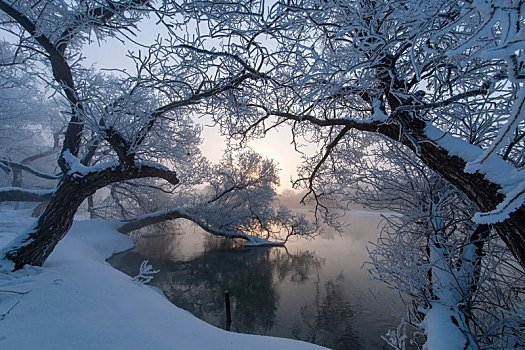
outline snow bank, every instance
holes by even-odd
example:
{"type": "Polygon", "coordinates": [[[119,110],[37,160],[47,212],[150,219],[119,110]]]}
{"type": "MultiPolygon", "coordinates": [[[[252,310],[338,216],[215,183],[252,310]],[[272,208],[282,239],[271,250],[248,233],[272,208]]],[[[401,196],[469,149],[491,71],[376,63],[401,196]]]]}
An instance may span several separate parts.
{"type": "MultiPolygon", "coordinates": [[[[13,273],[0,272],[0,349],[9,349],[248,349],[323,349],[317,345],[286,339],[231,333],[214,327],[196,318],[187,312],[176,307],[149,287],[132,281],[130,277],[112,268],[105,260],[114,253],[132,248],[132,242],[128,237],[115,231],[113,224],[102,220],[88,220],[75,223],[70,233],[60,243],[42,268],[28,267],[13,273]]],[[[0,212],[0,245],[7,243],[30,222],[28,211],[0,212]]]]}

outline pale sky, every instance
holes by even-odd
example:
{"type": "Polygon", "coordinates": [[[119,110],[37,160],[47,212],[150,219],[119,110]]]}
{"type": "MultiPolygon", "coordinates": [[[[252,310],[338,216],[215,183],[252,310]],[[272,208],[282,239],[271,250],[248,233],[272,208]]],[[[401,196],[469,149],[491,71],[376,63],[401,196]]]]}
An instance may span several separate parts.
{"type": "MultiPolygon", "coordinates": [[[[280,171],[281,189],[291,189],[290,177],[296,178],[296,168],[300,161],[300,155],[296,152],[291,144],[292,137],[290,132],[283,128],[281,130],[270,130],[265,138],[249,142],[248,146],[265,157],[273,159],[278,163],[280,171]]],[[[136,50],[136,46],[130,43],[125,44],[115,39],[108,40],[99,44],[96,42],[88,46],[84,47],[83,52],[85,59],[82,63],[87,67],[93,65],[97,68],[124,68],[131,72],[135,70],[130,59],[126,57],[128,50],[136,50]]],[[[201,119],[195,119],[196,123],[203,125],[201,152],[212,162],[216,162],[221,158],[226,147],[225,137],[220,136],[217,129],[208,127],[209,121],[201,119]]],[[[138,37],[142,43],[150,42],[158,35],[152,30],[148,30],[148,27],[156,30],[155,26],[140,25],[141,31],[138,37]]]]}
{"type": "MultiPolygon", "coordinates": [[[[273,129],[268,132],[265,138],[251,141],[247,145],[252,149],[265,157],[270,158],[276,161],[280,170],[280,186],[281,190],[286,189],[291,189],[291,184],[290,177],[297,178],[296,169],[301,160],[300,155],[296,152],[291,144],[292,138],[290,131],[284,128],[278,131],[273,129]]],[[[216,128],[207,127],[205,126],[202,133],[203,143],[201,150],[204,155],[212,161],[216,162],[221,158],[226,147],[226,141],[225,137],[221,136],[216,128]]],[[[202,123],[202,119],[197,119],[197,123],[202,123]]]]}

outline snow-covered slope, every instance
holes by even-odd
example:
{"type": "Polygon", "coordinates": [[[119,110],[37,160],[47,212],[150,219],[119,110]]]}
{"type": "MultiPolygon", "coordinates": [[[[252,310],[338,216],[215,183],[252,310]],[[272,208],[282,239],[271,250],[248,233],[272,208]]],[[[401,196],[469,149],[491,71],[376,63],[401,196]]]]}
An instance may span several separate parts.
{"type": "MultiPolygon", "coordinates": [[[[76,221],[71,231],[55,250],[42,268],[27,267],[14,273],[6,272],[5,265],[0,275],[0,349],[218,349],[323,349],[317,345],[286,339],[230,333],[207,324],[175,306],[149,287],[132,281],[130,277],[112,268],[105,260],[115,252],[132,248],[132,242],[128,237],[113,230],[110,223],[100,220],[76,221]]],[[[31,221],[28,211],[2,211],[0,215],[0,248],[6,244],[31,221]]]]}

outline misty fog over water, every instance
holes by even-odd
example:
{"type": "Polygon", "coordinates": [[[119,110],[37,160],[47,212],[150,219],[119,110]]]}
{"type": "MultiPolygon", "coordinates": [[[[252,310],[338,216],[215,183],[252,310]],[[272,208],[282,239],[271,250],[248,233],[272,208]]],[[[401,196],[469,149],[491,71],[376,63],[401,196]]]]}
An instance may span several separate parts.
{"type": "Polygon", "coordinates": [[[232,306],[232,331],[276,336],[300,339],[336,349],[366,349],[387,347],[381,337],[389,329],[395,328],[398,320],[390,314],[388,304],[397,300],[383,285],[368,279],[365,262],[368,258],[365,247],[368,241],[376,242],[380,213],[355,210],[346,215],[350,224],[341,235],[325,226],[321,235],[312,240],[292,240],[283,247],[269,247],[248,248],[240,247],[219,237],[211,236],[189,225],[167,226],[162,229],[166,234],[136,234],[136,249],[109,259],[112,265],[132,276],[137,274],[140,263],[146,258],[158,271],[150,284],[161,289],[171,302],[209,323],[226,329],[224,298],[224,291],[230,291],[232,306]],[[379,305],[371,291],[382,294],[384,304],[379,305]]]}

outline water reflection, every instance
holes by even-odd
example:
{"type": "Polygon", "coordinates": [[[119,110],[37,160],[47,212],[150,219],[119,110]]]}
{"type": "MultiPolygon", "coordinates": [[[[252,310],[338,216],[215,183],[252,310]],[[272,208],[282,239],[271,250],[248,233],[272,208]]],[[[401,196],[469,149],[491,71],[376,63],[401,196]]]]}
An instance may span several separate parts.
{"type": "Polygon", "coordinates": [[[362,349],[362,343],[358,334],[353,328],[355,322],[353,308],[345,291],[349,289],[343,273],[340,273],[335,280],[330,280],[321,285],[319,278],[315,284],[315,297],[312,303],[308,303],[301,307],[301,321],[295,323],[292,332],[295,338],[323,345],[329,346],[335,349],[362,349]]]}
{"type": "Polygon", "coordinates": [[[377,228],[378,216],[366,215],[354,226],[358,232],[348,231],[347,235],[334,235],[331,240],[320,238],[313,241],[292,241],[287,244],[288,248],[243,248],[230,241],[209,235],[191,227],[183,227],[182,232],[159,236],[149,232],[147,237],[136,237],[137,247],[132,251],[113,257],[109,263],[133,277],[137,274],[140,263],[145,259],[149,259],[154,268],[160,270],[151,283],[163,290],[169,300],[173,303],[207,322],[222,328],[226,328],[224,292],[228,290],[231,297],[232,331],[288,337],[309,341],[335,349],[378,349],[387,347],[380,337],[397,324],[397,320],[377,306],[369,292],[369,288],[376,288],[360,268],[366,257],[365,243],[375,237],[360,231],[376,233],[370,230],[377,228]]]}
{"type": "Polygon", "coordinates": [[[136,246],[134,250],[147,257],[154,257],[159,260],[174,261],[180,262],[190,260],[205,254],[210,251],[214,251],[222,249],[227,250],[239,245],[232,241],[205,233],[197,227],[191,224],[173,221],[153,225],[139,231],[132,232],[131,237],[135,242],[136,246]]]}
{"type": "MultiPolygon", "coordinates": [[[[206,243],[209,251],[193,260],[175,263],[165,259],[171,249],[160,249],[154,252],[161,257],[149,257],[150,261],[155,268],[161,270],[155,276],[151,284],[163,290],[167,298],[173,303],[182,307],[207,322],[225,329],[224,291],[230,291],[232,319],[231,330],[244,333],[267,334],[273,326],[279,303],[279,296],[275,286],[287,278],[298,284],[306,280],[322,266],[323,260],[310,251],[291,253],[284,248],[234,248],[223,239],[214,244],[213,240],[206,243]]],[[[132,267],[137,266],[146,257],[136,252],[130,252],[112,258],[111,262],[114,266],[131,275],[136,274],[132,267]]],[[[177,236],[159,237],[148,237],[141,246],[151,253],[153,246],[177,236]]]]}
{"type": "Polygon", "coordinates": [[[217,326],[224,326],[224,291],[229,290],[231,295],[232,309],[232,330],[243,332],[251,332],[265,334],[272,327],[278,300],[278,296],[272,284],[273,274],[272,267],[267,264],[269,250],[235,250],[231,252],[221,251],[215,251],[189,262],[182,263],[175,271],[168,271],[158,278],[158,286],[168,292],[167,296],[175,305],[184,305],[185,309],[217,326]]]}

